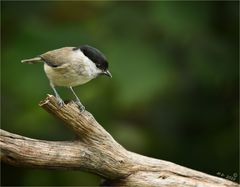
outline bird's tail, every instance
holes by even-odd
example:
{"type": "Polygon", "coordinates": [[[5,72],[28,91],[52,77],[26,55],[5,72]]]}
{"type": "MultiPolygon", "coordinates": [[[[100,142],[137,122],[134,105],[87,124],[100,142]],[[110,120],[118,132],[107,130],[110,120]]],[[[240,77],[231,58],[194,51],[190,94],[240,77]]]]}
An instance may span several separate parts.
{"type": "Polygon", "coordinates": [[[21,60],[21,63],[34,64],[40,62],[42,62],[42,58],[40,57],[36,57],[34,58],[21,60]]]}

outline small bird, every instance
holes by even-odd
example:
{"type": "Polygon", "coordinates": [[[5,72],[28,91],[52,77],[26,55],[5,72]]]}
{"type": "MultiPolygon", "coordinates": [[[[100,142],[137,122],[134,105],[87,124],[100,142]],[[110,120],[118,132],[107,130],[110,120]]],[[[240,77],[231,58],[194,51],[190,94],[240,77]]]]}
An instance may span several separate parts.
{"type": "Polygon", "coordinates": [[[106,75],[112,77],[111,73],[108,69],[108,62],[104,54],[97,49],[88,45],[83,45],[79,47],[65,47],[54,50],[49,51],[38,56],[34,58],[22,60],[21,63],[34,64],[40,62],[44,62],[44,69],[47,76],[50,82],[50,85],[54,92],[57,99],[58,103],[61,107],[65,104],[64,103],[54,86],[58,86],[69,87],[76,99],[75,103],[79,106],[81,112],[85,110],[85,108],[80,101],[80,100],[74,91],[73,87],[84,84],[95,78],[100,75],[106,75]]]}

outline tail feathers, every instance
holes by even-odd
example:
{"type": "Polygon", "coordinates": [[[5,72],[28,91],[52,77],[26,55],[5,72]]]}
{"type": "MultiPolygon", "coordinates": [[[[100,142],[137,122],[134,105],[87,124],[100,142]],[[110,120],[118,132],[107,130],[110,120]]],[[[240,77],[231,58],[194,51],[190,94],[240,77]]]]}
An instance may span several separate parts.
{"type": "Polygon", "coordinates": [[[42,62],[42,58],[40,57],[36,57],[34,58],[21,60],[21,63],[34,64],[40,62],[42,62]]]}

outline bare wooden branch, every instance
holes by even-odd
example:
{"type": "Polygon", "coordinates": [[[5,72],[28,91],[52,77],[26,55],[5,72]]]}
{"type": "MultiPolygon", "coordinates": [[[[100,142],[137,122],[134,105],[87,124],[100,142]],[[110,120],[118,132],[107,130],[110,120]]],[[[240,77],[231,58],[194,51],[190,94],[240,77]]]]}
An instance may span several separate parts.
{"type": "Polygon", "coordinates": [[[164,186],[168,187],[173,186],[207,186],[211,187],[228,186],[230,187],[239,186],[237,183],[203,173],[169,162],[144,156],[128,151],[115,141],[112,137],[94,118],[89,112],[85,111],[81,113],[74,102],[68,103],[60,109],[54,96],[49,95],[45,100],[40,103],[40,106],[61,120],[77,134],[78,138],[74,141],[47,141],[32,139],[1,130],[0,140],[1,154],[1,161],[16,166],[23,166],[43,168],[68,169],[75,169],[87,171],[101,176],[106,179],[104,185],[119,186],[164,186]]]}

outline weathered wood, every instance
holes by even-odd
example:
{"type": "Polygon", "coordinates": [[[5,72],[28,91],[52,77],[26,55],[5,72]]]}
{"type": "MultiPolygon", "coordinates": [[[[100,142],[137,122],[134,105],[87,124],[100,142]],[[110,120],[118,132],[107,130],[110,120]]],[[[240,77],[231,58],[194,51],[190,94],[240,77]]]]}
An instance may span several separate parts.
{"type": "Polygon", "coordinates": [[[48,141],[32,139],[1,130],[0,133],[1,160],[6,163],[16,166],[23,166],[43,168],[66,169],[76,169],[90,172],[101,176],[106,179],[103,185],[120,186],[168,186],[182,186],[186,187],[191,186],[206,186],[213,187],[226,186],[233,187],[239,185],[231,181],[216,177],[165,161],[144,156],[128,151],[115,141],[112,137],[94,118],[89,112],[85,111],[81,113],[74,102],[66,104],[60,109],[54,96],[49,95],[45,100],[40,103],[40,106],[61,120],[76,133],[78,138],[74,141],[48,141]]]}

